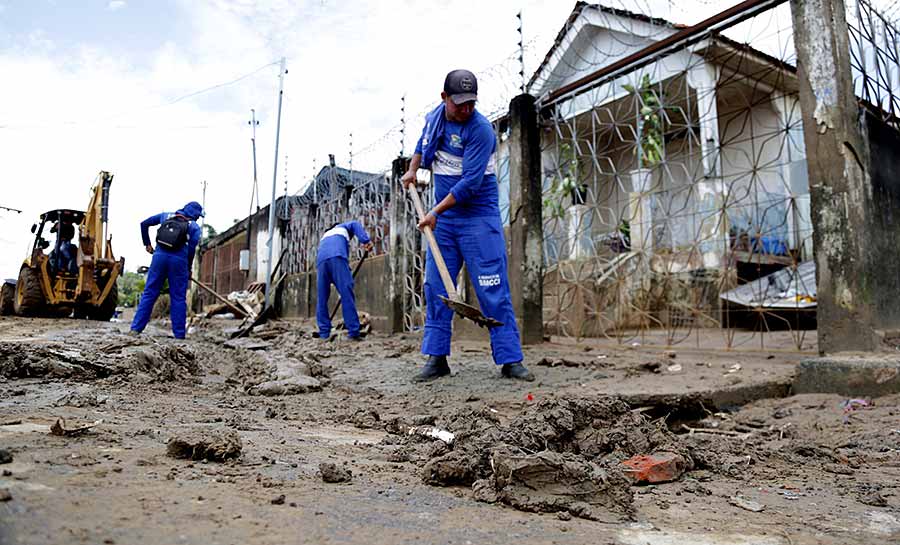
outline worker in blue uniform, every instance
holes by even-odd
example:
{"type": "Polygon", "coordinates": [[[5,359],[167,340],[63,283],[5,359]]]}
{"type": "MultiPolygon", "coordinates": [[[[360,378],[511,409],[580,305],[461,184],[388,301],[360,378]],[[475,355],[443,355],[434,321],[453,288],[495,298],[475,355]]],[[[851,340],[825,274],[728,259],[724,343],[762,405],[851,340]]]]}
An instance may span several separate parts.
{"type": "MultiPolygon", "coordinates": [[[[523,363],[523,355],[508,283],[506,250],[499,210],[497,179],[495,173],[496,138],[491,123],[474,108],[477,97],[477,79],[469,70],[452,70],[445,78],[441,104],[426,116],[426,124],[407,171],[400,179],[405,188],[416,182],[416,172],[420,167],[432,169],[436,204],[419,224],[420,229],[427,225],[431,227],[451,277],[455,280],[464,262],[469,273],[483,314],[505,324],[489,329],[494,362],[501,367],[501,376],[521,380],[535,380],[523,363]]],[[[425,284],[426,318],[422,352],[429,358],[416,379],[422,381],[449,375],[451,371],[447,359],[450,352],[453,311],[438,298],[447,296],[430,250],[427,255],[425,284]]]]}
{"type": "Polygon", "coordinates": [[[349,243],[352,238],[356,238],[364,250],[371,250],[372,244],[369,236],[359,221],[349,221],[334,225],[324,233],[319,244],[316,263],[317,273],[317,300],[316,317],[319,330],[318,334],[320,339],[329,339],[332,325],[330,317],[328,301],[333,284],[341,298],[342,313],[349,339],[360,340],[360,324],[355,302],[354,281],[349,265],[349,243]]]}
{"type": "Polygon", "coordinates": [[[186,297],[195,250],[201,238],[201,230],[195,221],[204,216],[203,207],[193,200],[176,212],[165,212],[151,216],[141,223],[141,235],[146,251],[153,256],[147,277],[147,281],[131,326],[131,332],[138,333],[143,331],[150,319],[153,308],[165,281],[168,280],[170,301],[170,313],[173,334],[176,339],[184,339],[187,308],[186,297]],[[148,229],[153,226],[158,226],[155,249],[151,243],[148,229]]]}

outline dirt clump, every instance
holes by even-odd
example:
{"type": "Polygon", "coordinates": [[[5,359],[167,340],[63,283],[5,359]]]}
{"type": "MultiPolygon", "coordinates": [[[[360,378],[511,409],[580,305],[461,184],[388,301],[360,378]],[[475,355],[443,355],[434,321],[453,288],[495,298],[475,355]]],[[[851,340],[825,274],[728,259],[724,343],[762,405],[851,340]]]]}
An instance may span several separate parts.
{"type": "Polygon", "coordinates": [[[54,406],[61,407],[66,406],[83,408],[88,407],[97,407],[104,404],[108,401],[108,396],[86,392],[88,393],[72,391],[66,394],[61,397],[54,402],[54,406]]]}
{"type": "Polygon", "coordinates": [[[382,424],[378,412],[372,409],[359,408],[351,415],[350,420],[355,427],[362,429],[371,429],[381,427],[382,424]]]}
{"type": "Polygon", "coordinates": [[[116,372],[115,368],[93,361],[77,350],[69,348],[61,344],[50,344],[42,345],[26,344],[19,342],[0,342],[0,376],[13,379],[40,377],[57,378],[80,378],[89,379],[106,377],[116,372]]]}
{"type": "Polygon", "coordinates": [[[7,464],[12,462],[13,458],[12,454],[9,450],[5,449],[0,449],[0,464],[7,464]]]}
{"type": "Polygon", "coordinates": [[[521,510],[532,512],[567,512],[582,518],[611,522],[616,522],[634,516],[633,498],[629,482],[620,471],[606,469],[575,454],[544,451],[533,455],[517,455],[497,452],[490,457],[494,470],[492,478],[472,484],[476,499],[489,502],[493,499],[521,510]]]}
{"type": "Polygon", "coordinates": [[[346,468],[340,467],[333,463],[321,463],[319,466],[319,470],[323,481],[327,483],[337,483],[350,482],[352,479],[352,472],[346,468]]]}
{"type": "Polygon", "coordinates": [[[196,460],[205,460],[219,462],[237,458],[241,455],[242,449],[241,439],[235,431],[226,429],[199,428],[182,432],[170,439],[167,445],[167,455],[174,458],[196,460]]]}
{"type": "MultiPolygon", "coordinates": [[[[505,423],[490,409],[463,408],[435,420],[435,427],[452,434],[452,441],[432,441],[430,455],[421,470],[424,482],[438,486],[472,486],[476,500],[500,502],[525,511],[567,511],[576,516],[599,520],[629,520],[634,513],[630,480],[625,477],[620,463],[633,455],[668,452],[684,458],[687,470],[694,467],[689,451],[661,422],[652,422],[616,397],[598,398],[546,399],[505,423]]],[[[404,439],[409,446],[424,442],[429,439],[415,434],[404,439]]],[[[385,428],[393,433],[403,430],[404,426],[392,420],[385,428]]]]}
{"type": "Polygon", "coordinates": [[[161,344],[139,347],[130,352],[131,360],[131,367],[135,370],[151,376],[153,380],[165,382],[189,379],[197,375],[200,371],[196,356],[192,349],[185,346],[161,344]]]}

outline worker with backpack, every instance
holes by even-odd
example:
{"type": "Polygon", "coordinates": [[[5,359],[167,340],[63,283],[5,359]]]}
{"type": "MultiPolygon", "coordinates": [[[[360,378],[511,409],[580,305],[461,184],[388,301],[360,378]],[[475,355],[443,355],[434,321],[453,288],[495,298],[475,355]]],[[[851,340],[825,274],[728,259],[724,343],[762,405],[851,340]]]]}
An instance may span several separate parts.
{"type": "Polygon", "coordinates": [[[136,334],[141,333],[149,322],[154,305],[166,280],[168,280],[170,300],[170,314],[174,338],[184,339],[187,307],[186,298],[192,264],[196,248],[201,238],[201,230],[195,221],[204,216],[203,207],[193,200],[175,213],[165,212],[149,217],[141,223],[141,236],[146,249],[153,256],[144,290],[141,296],[137,311],[131,325],[131,331],[136,334]],[[149,234],[149,227],[159,225],[156,235],[156,249],[151,245],[149,234]]]}

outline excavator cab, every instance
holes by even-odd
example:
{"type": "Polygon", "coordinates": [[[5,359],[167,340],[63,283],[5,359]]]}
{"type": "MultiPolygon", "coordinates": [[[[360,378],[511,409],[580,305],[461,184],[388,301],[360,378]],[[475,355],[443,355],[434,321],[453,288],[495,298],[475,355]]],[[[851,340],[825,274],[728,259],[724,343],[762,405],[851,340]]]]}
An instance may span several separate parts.
{"type": "Polygon", "coordinates": [[[15,284],[5,282],[0,293],[0,314],[14,314],[24,316],[68,317],[74,313],[74,317],[106,321],[114,316],[118,298],[116,280],[124,267],[124,259],[116,260],[112,252],[111,237],[107,234],[109,189],[114,176],[103,170],[92,190],[91,200],[86,211],[67,209],[52,210],[42,214],[31,230],[35,237],[30,254],[24,261],[15,284]]]}

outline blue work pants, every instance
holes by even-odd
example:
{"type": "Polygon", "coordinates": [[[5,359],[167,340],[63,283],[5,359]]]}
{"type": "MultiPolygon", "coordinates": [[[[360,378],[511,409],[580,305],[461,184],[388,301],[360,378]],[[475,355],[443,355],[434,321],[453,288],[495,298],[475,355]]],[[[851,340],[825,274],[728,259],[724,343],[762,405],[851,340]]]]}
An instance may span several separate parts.
{"type": "Polygon", "coordinates": [[[354,280],[351,273],[348,260],[340,255],[325,260],[317,264],[317,303],[316,316],[320,338],[326,338],[330,336],[332,324],[330,318],[329,299],[332,283],[341,297],[341,307],[345,325],[349,337],[354,338],[360,335],[360,325],[355,302],[354,289],[354,280]]]}
{"type": "Polygon", "coordinates": [[[146,282],[135,316],[131,325],[131,330],[139,332],[143,331],[150,319],[153,308],[165,281],[168,280],[170,301],[170,314],[174,338],[185,339],[186,305],[186,296],[190,274],[188,261],[186,257],[165,252],[158,249],[153,255],[146,282]]]}
{"type": "MultiPolygon", "coordinates": [[[[519,332],[512,304],[507,272],[507,255],[500,216],[462,219],[439,219],[434,234],[451,278],[456,279],[461,267],[465,263],[483,314],[502,322],[503,326],[489,328],[493,361],[498,365],[523,361],[519,332]]],[[[426,300],[426,320],[422,354],[439,356],[450,354],[453,312],[438,296],[448,296],[429,247],[426,262],[425,296],[426,300]]]]}

